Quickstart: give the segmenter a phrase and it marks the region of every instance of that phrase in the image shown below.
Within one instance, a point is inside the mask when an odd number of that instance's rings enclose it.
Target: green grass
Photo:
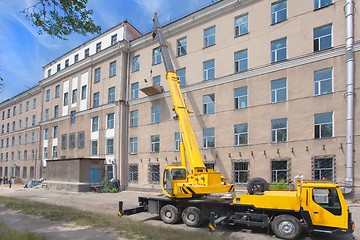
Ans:
[[[14,210],[19,210],[23,213],[42,217],[49,220],[63,222],[67,223],[71,222],[83,226],[91,226],[96,228],[109,229],[109,228],[117,232],[120,236],[131,239],[162,239],[166,240],[181,239],[195,239],[203,240],[222,239],[218,236],[213,236],[205,231],[189,231],[179,230],[167,227],[161,227],[139,222],[133,221],[127,217],[120,218],[116,214],[112,215],[88,212],[79,210],[73,208],[37,202],[35,201],[23,200],[14,198],[0,197],[0,204]]]
[[[270,184],[270,190],[289,190],[289,184],[284,181],[286,180],[281,179],[281,180],[275,183]]]
[[[11,228],[6,227],[5,224],[1,223],[0,224],[0,235],[2,240],[46,240],[46,237],[41,235],[27,232],[21,232]]]

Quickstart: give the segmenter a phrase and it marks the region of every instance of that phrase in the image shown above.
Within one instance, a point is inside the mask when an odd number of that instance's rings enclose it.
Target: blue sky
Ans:
[[[38,35],[38,29],[25,19],[25,16],[20,12],[25,8],[33,5],[38,1],[34,0],[0,0],[0,75],[3,79],[3,89],[1,90],[0,101],[3,101],[16,95],[36,85],[43,78],[42,67],[53,60],[95,36],[96,35],[89,35],[85,36],[74,34],[68,37],[68,40],[62,40],[45,35]],[[124,20],[127,20],[143,33],[149,32],[152,28],[152,16],[153,12],[158,12],[160,23],[164,24],[170,21],[178,18],[212,3],[215,0],[89,0],[88,7],[94,10],[93,17],[96,23],[102,27],[102,32],[120,23]]]

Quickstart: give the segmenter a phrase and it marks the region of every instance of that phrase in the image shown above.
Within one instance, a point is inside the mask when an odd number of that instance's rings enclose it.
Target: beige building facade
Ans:
[[[206,166],[220,171],[240,189],[252,177],[264,177],[268,182],[291,181],[297,174],[312,179],[328,179],[344,184],[346,165],[346,47],[345,2],[327,0],[285,1],[223,0],[192,13],[163,27],[163,31],[168,45],[175,69],[180,77],[183,94],[189,109],[193,111],[190,116]],[[106,173],[108,177],[120,179],[121,188],[126,189],[159,191],[161,182],[162,170],[167,164],[180,162],[179,146],[180,136],[177,121],[173,120],[172,103],[165,77],[165,72],[157,41],[152,38],[152,33],[142,35],[128,23],[124,22],[66,54],[44,67],[44,78],[37,87],[29,91],[36,91],[40,108],[36,108],[38,124],[34,128],[37,138],[34,146],[39,162],[34,160],[33,167],[38,168],[39,176],[46,176],[46,160],[83,157],[106,158]],[[1,123],[5,129],[0,141],[10,138],[18,132],[6,131],[6,127],[13,117],[7,118],[7,111],[27,102],[28,93],[20,95],[0,104],[0,110],[5,116]],[[0,162],[2,176],[9,175],[12,151],[17,152],[10,146],[0,149],[4,160]],[[360,60],[360,30],[357,22],[359,15],[355,12],[354,31],[354,49],[355,63]],[[357,159],[359,132],[359,108],[355,101],[354,110],[354,159]],[[354,161],[355,184],[359,181],[356,171],[358,163]],[[355,96],[359,91],[356,85],[359,73],[355,71]],[[25,162],[20,160],[19,165],[30,171]]]

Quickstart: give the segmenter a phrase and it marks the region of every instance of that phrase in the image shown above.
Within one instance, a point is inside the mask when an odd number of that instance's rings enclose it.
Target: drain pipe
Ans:
[[[353,177],[354,173],[354,123],[354,60],[354,49],[353,51],[354,43],[354,0],[346,0],[345,10],[346,30],[346,96],[345,94],[346,102],[346,174],[344,194],[348,194],[353,192],[354,185],[354,181]]]

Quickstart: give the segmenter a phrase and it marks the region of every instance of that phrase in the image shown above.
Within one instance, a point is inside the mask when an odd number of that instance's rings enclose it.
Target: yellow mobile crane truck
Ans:
[[[179,78],[174,70],[165,40],[156,13],[153,19],[156,29],[153,36],[158,38],[162,55],[166,70],[166,76],[174,105],[174,109],[179,125],[182,137],[180,147],[181,163],[177,165],[167,165],[163,172],[162,189],[164,194],[160,196],[146,196],[138,198],[139,207],[131,209],[123,210],[123,202],[119,202],[118,216],[130,215],[140,212],[147,212],[160,215],[161,219],[168,224],[175,224],[181,219],[187,226],[196,227],[206,220],[209,222],[209,230],[214,231],[217,225],[229,225],[242,224],[248,226],[254,226],[266,228],[271,227],[277,237],[285,239],[296,239],[302,232],[305,226],[309,232],[334,233],[352,233],[355,226],[351,218],[351,214],[344,197],[338,185],[327,181],[304,180],[300,177],[296,179],[296,189],[291,191],[269,191],[269,184],[263,178],[254,178],[249,181],[247,187],[248,193],[228,198],[220,197],[214,193],[234,192],[234,185],[226,183],[226,178],[219,172],[205,167],[189,117],[189,113],[179,86]]]

